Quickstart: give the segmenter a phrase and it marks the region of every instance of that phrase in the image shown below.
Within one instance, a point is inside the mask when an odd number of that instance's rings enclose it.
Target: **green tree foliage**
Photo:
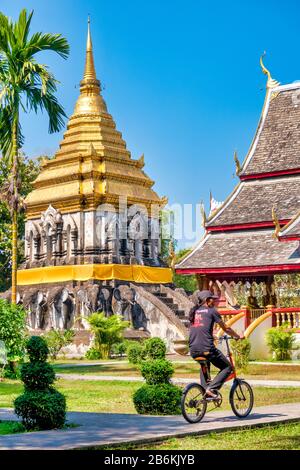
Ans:
[[[283,275],[279,275],[275,276],[276,291],[278,300],[280,307],[300,307],[300,274],[287,274]]]
[[[4,291],[9,288],[11,281],[11,255],[12,245],[11,218],[9,209],[6,203],[0,201],[0,292]],[[40,170],[40,166],[41,160],[46,157],[39,157],[35,159],[30,159],[20,152],[19,155],[19,171],[22,182],[22,186],[20,191],[20,195],[25,198],[29,192],[33,189],[32,184],[38,175]],[[18,265],[24,261],[24,242],[25,220],[24,212],[18,212],[18,219],[19,234],[18,241]],[[10,171],[10,166],[7,159],[0,157],[0,188],[3,188],[5,182],[9,179]]]
[[[25,321],[26,317],[26,313],[22,306],[12,304],[6,300],[0,299],[0,340],[4,342],[6,350],[8,363],[8,369],[13,373],[15,372],[14,363],[23,359],[25,352],[26,330],[26,326]]]
[[[24,384],[24,393],[15,399],[14,403],[15,409],[15,413],[22,418],[22,423],[27,430],[43,430],[47,429],[60,428],[64,426],[66,413],[66,401],[64,396],[53,387],[55,379],[55,374],[51,365],[46,362],[49,351],[46,341],[42,337],[34,336],[29,339],[27,346],[27,350],[30,362],[22,365],[21,372],[21,378]]]
[[[43,335],[48,347],[51,360],[55,360],[62,348],[67,346],[72,343],[75,335],[75,332],[72,330],[67,330],[63,331],[57,330],[52,330]]]
[[[191,292],[191,293],[198,289],[196,277],[195,275],[181,275],[174,273],[173,280],[174,284],[179,288],[183,288],[186,292]],[[185,257],[191,252],[191,249],[180,249],[176,254],[176,264],[177,264]]]
[[[101,358],[108,358],[112,347],[115,343],[122,342],[123,338],[122,334],[125,328],[127,328],[131,325],[128,321],[124,321],[120,315],[112,315],[106,318],[105,313],[102,312],[98,313],[94,313],[88,318],[88,322],[91,330],[94,334],[94,348],[98,350]]]

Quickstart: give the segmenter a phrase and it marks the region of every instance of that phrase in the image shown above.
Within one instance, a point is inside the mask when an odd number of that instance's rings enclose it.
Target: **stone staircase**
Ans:
[[[162,292],[162,288],[159,287],[161,286],[150,286],[146,288],[146,289],[162,302],[179,318],[183,325],[187,328],[189,327],[188,312],[180,308],[174,299],[168,293],[164,292]]]

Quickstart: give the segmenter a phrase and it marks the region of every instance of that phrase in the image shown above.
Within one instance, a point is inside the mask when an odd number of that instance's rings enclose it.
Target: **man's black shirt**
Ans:
[[[198,308],[195,313],[194,321],[190,328],[189,344],[191,356],[194,353],[202,353],[211,351],[215,348],[213,338],[213,331],[214,323],[218,323],[222,320],[221,316],[218,312],[214,307],[211,308],[202,306]]]

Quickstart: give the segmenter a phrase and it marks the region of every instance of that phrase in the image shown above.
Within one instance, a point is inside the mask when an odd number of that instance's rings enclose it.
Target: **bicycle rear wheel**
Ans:
[[[190,423],[196,423],[201,421],[205,414],[207,407],[207,403],[203,397],[205,392],[204,388],[200,385],[196,383],[192,383],[187,386],[184,391],[182,395],[181,402],[181,408],[183,417]]]
[[[236,416],[240,418],[244,418],[248,416],[252,410],[254,402],[254,396],[252,388],[249,383],[245,381],[240,379],[236,379],[233,384],[230,393],[229,399],[232,410]]]

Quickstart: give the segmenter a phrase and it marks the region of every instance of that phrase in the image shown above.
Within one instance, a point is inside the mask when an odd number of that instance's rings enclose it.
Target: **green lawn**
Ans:
[[[19,433],[24,432],[24,427],[21,423],[13,421],[0,421],[0,435],[11,434],[15,433]]]
[[[223,433],[213,433],[203,436],[193,436],[181,438],[173,438],[160,443],[154,443],[146,445],[132,446],[126,445],[115,447],[104,447],[108,450],[122,449],[123,450],[131,450],[135,449],[142,450],[228,450],[300,450],[300,423],[294,424],[289,424],[273,426],[268,426],[261,428],[256,428],[249,430],[241,430]]]
[[[59,379],[56,383],[57,389],[66,395],[67,401],[68,411],[81,411],[115,413],[135,413],[132,397],[135,390],[141,386],[141,383],[134,382],[102,381],[87,381],[65,380]],[[300,402],[300,388],[270,388],[254,387],[255,401],[255,406],[260,406],[283,403]],[[14,398],[22,392],[22,386],[19,382],[6,380],[0,383],[0,407],[12,407]],[[221,410],[230,409],[228,401],[228,396],[229,390],[226,388],[222,391],[224,400]]]
[[[130,376],[140,376],[139,368],[124,361],[124,363],[107,364],[97,365],[81,366],[79,362],[77,367],[69,367],[60,362],[55,363],[54,366],[57,373],[86,375],[90,374],[95,375]],[[274,365],[265,365],[249,364],[247,371],[240,374],[245,378],[265,380],[267,379],[274,380],[300,380],[300,364],[296,366],[290,367]],[[183,363],[175,363],[175,372],[174,377],[195,378],[199,376],[199,365],[191,360]],[[212,373],[216,372],[216,369],[212,368]]]

